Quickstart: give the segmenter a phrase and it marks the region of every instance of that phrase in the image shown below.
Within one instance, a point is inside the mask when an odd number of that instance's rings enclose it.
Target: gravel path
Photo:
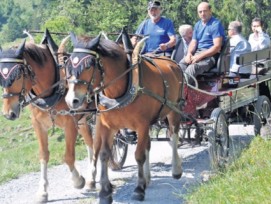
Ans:
[[[208,153],[208,144],[202,144],[202,146],[192,148],[191,146],[187,144],[178,149],[179,154],[183,159],[183,175],[180,180],[176,180],[171,177],[171,148],[167,142],[152,142],[152,146],[150,154],[151,170],[152,180],[146,191],[144,202],[136,202],[131,200],[131,195],[135,187],[137,176],[137,168],[134,156],[135,145],[129,145],[129,150],[127,159],[121,171],[109,171],[109,176],[115,188],[113,198],[115,204],[133,203],[137,204],[163,204],[167,203],[174,204],[184,203],[182,197],[190,189],[194,186],[202,182],[203,176],[210,171],[210,165]],[[70,178],[70,174],[66,165],[61,165],[49,169],[48,173],[49,187],[49,203],[56,204],[67,204],[74,203],[78,204],[87,203],[97,203],[98,191],[88,191],[85,189],[78,190],[73,188]],[[38,186],[39,178],[39,173],[31,173],[6,183],[0,186],[0,204],[27,204],[34,203],[35,195]],[[231,149],[235,151],[232,156],[238,154],[239,150],[246,146],[252,135],[252,127],[234,126],[230,125],[230,134],[233,141]],[[76,162],[83,175],[86,176],[87,166],[86,160]],[[98,175],[97,180],[99,180],[99,171],[100,169],[98,164]],[[99,191],[99,184],[97,188]]]

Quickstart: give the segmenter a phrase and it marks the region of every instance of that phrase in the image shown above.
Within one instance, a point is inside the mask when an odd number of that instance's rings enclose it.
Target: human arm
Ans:
[[[254,32],[249,37],[249,43],[251,44],[252,50],[252,51],[259,50],[270,47],[270,39],[269,35],[263,32],[261,27],[258,27],[253,30]]]
[[[170,39],[167,43],[161,43],[159,46],[159,48],[163,51],[165,51],[170,48],[176,45],[176,39],[175,35],[171,35],[173,36],[169,36],[169,40]]]
[[[270,47],[270,39],[269,35],[265,33],[261,30],[259,30],[258,33],[258,46],[257,44],[259,50]]]
[[[192,58],[196,50],[197,46],[197,41],[196,39],[192,39],[192,40],[189,45],[188,48],[187,53],[185,57],[185,62],[189,64],[193,63],[192,62]]]
[[[238,72],[239,70],[240,65],[238,65],[236,61],[237,57],[238,57],[242,54],[246,53],[251,52],[251,47],[249,42],[244,39],[245,40],[242,40],[238,43],[237,44],[232,50],[230,56],[230,71],[233,72]]]
[[[211,57],[220,52],[221,50],[221,48],[223,44],[223,37],[218,37],[213,39],[213,46],[208,49],[205,50],[194,56],[192,56],[191,60],[192,62],[190,63],[196,63],[207,57]]]
[[[137,36],[136,36],[134,36],[130,39],[133,46],[134,48],[136,44],[137,44],[138,38]]]

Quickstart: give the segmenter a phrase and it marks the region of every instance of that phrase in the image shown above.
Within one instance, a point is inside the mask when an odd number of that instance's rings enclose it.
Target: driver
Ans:
[[[149,35],[149,37],[146,41],[146,43],[143,51],[141,52],[142,54],[147,53],[153,53],[170,57],[171,55],[176,42],[175,32],[173,23],[171,20],[161,16],[162,10],[161,5],[159,1],[152,1],[148,3],[148,15],[150,18],[143,21],[138,28],[136,32],[137,35],[145,35],[143,36]],[[137,42],[137,37],[133,36],[131,39],[133,46],[135,46]]]

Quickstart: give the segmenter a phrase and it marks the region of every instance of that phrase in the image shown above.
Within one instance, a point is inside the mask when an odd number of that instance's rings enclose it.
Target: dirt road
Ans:
[[[167,142],[152,142],[152,146],[150,154],[151,170],[152,179],[150,184],[146,191],[145,201],[141,202],[136,202],[131,199],[131,195],[135,187],[137,176],[137,167],[134,158],[135,145],[130,145],[127,159],[121,171],[109,171],[109,175],[113,185],[115,185],[115,189],[113,197],[114,203],[119,204],[135,203],[136,204],[163,204],[167,203],[174,204],[178,204],[183,203],[182,196],[186,194],[192,187],[202,182],[202,175],[210,171],[210,163],[208,153],[208,144],[202,144],[202,146],[192,148],[187,144],[181,147],[178,151],[183,160],[183,175],[180,180],[176,180],[171,177],[171,148]],[[56,204],[67,204],[74,203],[78,204],[87,203],[97,203],[98,191],[90,192],[85,189],[79,190],[73,188],[71,183],[69,171],[66,165],[62,165],[51,168],[48,173],[49,185],[49,203]],[[39,178],[39,173],[30,173],[0,186],[0,204],[27,204],[34,203],[35,195],[38,186]],[[247,145],[252,136],[252,127],[235,126],[230,126],[230,134],[233,141],[231,147],[231,157],[235,156],[243,147]],[[86,160],[77,162],[77,166],[81,169],[82,174],[86,177],[87,165]],[[98,179],[99,181],[99,167],[98,169]]]

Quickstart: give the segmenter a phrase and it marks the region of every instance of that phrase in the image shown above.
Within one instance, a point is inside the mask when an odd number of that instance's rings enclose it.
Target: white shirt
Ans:
[[[242,35],[238,34],[239,35],[235,35],[230,38],[230,54],[231,52],[230,61],[230,71],[233,72],[239,72],[239,69],[240,65],[236,64],[236,61],[237,57],[244,53],[251,52],[251,46],[249,43]]]
[[[188,44],[184,38],[182,36],[182,39],[184,47],[184,56],[186,56],[188,49],[189,44]]]
[[[249,38],[249,42],[251,46],[251,50],[254,51],[259,50],[270,47],[270,39],[269,35],[263,32],[259,32],[261,33],[258,33],[258,39],[255,35],[255,33],[250,34]]]

